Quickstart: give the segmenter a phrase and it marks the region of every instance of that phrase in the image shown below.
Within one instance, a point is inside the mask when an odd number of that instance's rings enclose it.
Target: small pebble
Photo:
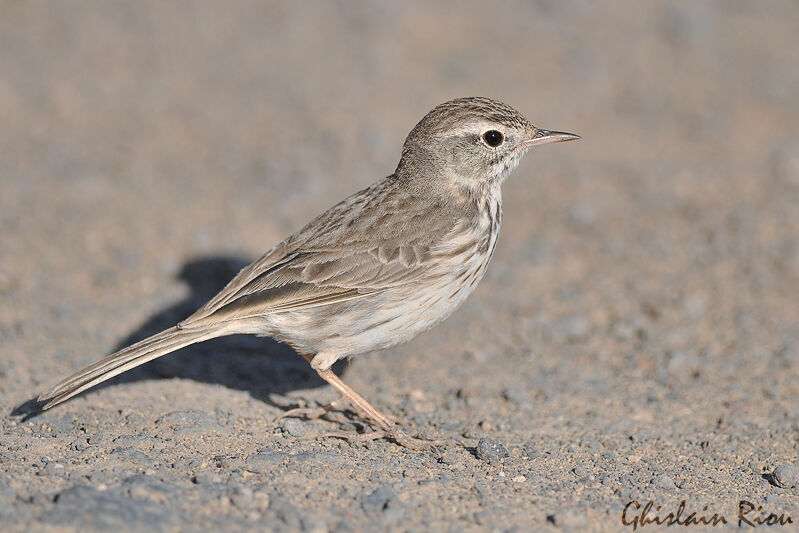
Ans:
[[[282,421],[281,428],[284,433],[296,438],[304,437],[307,433],[307,429],[306,424],[301,421],[294,418],[287,418]]]
[[[577,466],[572,469],[572,473],[576,476],[578,477],[582,477],[586,475],[587,471],[584,467],[580,466]]]
[[[246,461],[246,467],[248,471],[256,473],[269,473],[275,466],[282,464],[286,457],[286,455],[279,452],[269,450],[265,450],[249,456]]]
[[[651,480],[651,484],[658,488],[667,490],[672,489],[676,487],[674,480],[669,476],[665,474],[661,474]]]
[[[384,511],[392,500],[396,498],[394,492],[387,486],[381,486],[363,499],[362,506],[365,512],[371,513]]]
[[[509,451],[501,441],[488,438],[481,438],[476,448],[476,456],[480,459],[487,462],[492,465],[497,464],[501,461],[501,459],[509,456]]]
[[[204,470],[196,473],[192,480],[196,484],[202,484],[217,483],[222,481],[219,475],[213,471],[209,470]]]
[[[772,477],[773,484],[782,488],[790,488],[799,485],[799,468],[792,465],[780,465],[773,470]]]
[[[779,502],[781,499],[781,494],[771,494],[765,497],[765,503],[769,504],[773,504]]]
[[[246,486],[237,486],[234,490],[230,497],[231,501],[235,507],[242,508],[248,508],[253,501],[253,490]]]

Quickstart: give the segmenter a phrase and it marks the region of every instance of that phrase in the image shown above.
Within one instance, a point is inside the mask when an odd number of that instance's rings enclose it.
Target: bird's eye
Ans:
[[[488,146],[493,147],[498,147],[503,142],[504,138],[503,134],[496,130],[490,130],[481,135],[484,141]]]

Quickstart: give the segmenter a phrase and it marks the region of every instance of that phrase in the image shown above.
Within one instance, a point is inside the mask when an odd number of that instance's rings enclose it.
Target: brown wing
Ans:
[[[289,311],[355,299],[421,278],[429,272],[428,265],[438,245],[454,227],[457,221],[451,210],[433,200],[417,198],[409,202],[409,194],[397,179],[389,177],[336,205],[242,271],[216,296],[187,320],[183,324],[199,323],[208,320],[230,320],[269,313]]]

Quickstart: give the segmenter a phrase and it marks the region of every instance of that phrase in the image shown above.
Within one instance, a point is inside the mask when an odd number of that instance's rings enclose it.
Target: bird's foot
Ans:
[[[314,420],[324,416],[333,411],[342,411],[351,405],[344,398],[340,398],[331,402],[318,407],[297,407],[284,412],[273,421],[276,423],[285,418],[291,417],[304,418],[308,420]],[[397,416],[381,413],[382,416],[395,424],[403,425],[403,420]]]
[[[418,438],[409,436],[397,428],[396,418],[383,414],[359,394],[346,384],[328,368],[315,368],[319,376],[335,388],[342,396],[348,400],[354,410],[360,417],[373,423],[380,429],[370,433],[360,434],[334,433],[330,436],[342,438],[351,442],[366,442],[380,438],[387,438],[406,448],[413,450],[428,450],[448,443],[439,440]]]
[[[386,437],[400,445],[411,450],[420,451],[433,451],[437,448],[451,443],[445,440],[430,438],[424,435],[417,435],[413,437],[393,426],[390,430],[385,431]]]
[[[408,449],[416,451],[432,451],[436,448],[442,446],[452,444],[445,440],[434,439],[419,435],[415,437],[410,436],[401,430],[395,427],[391,427],[366,433],[346,432],[335,432],[325,434],[329,437],[340,438],[346,440],[350,443],[362,443],[384,438],[391,440],[400,445]]]
[[[286,417],[300,417],[309,420],[313,420],[324,416],[332,411],[336,411],[341,409],[348,404],[342,398],[315,408],[304,408],[300,407],[291,409],[283,413],[275,419],[275,424]]]

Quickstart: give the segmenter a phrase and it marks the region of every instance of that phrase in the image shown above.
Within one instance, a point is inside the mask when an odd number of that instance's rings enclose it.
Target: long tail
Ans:
[[[125,348],[101,360],[63,380],[38,396],[39,408],[44,410],[65,401],[83,391],[126,371],[188,345],[218,336],[220,332],[216,328],[180,329],[173,327]]]

